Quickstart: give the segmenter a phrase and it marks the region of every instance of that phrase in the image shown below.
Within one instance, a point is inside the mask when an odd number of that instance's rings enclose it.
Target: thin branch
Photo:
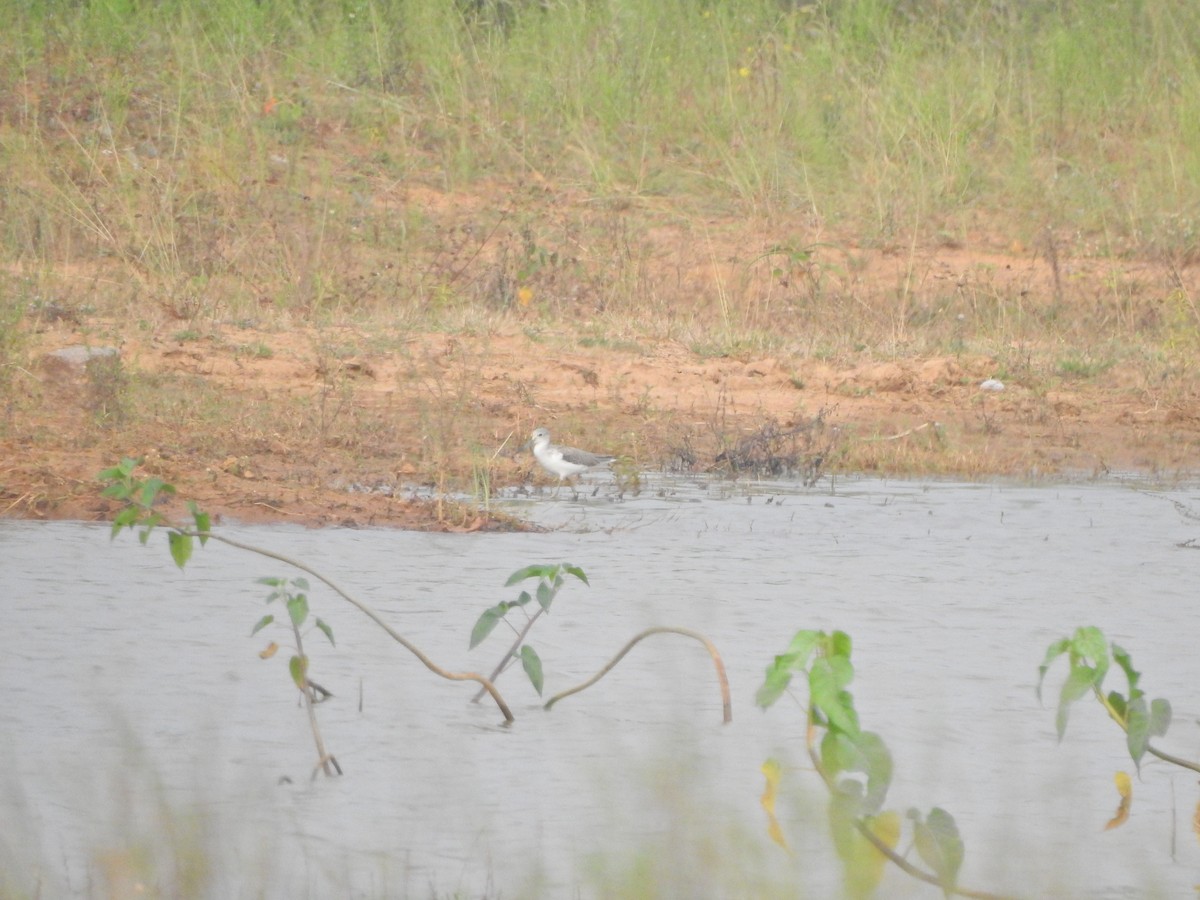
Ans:
[[[477,673],[453,673],[437,665],[418,648],[393,629],[372,608],[355,598],[330,579],[307,565],[289,556],[209,532],[202,532],[179,529],[181,533],[193,537],[215,540],[230,546],[277,560],[309,574],[323,583],[373,621],[398,643],[411,653],[432,672],[448,680],[477,682],[490,694],[504,716],[507,723],[514,722],[514,716],[493,683]]]
[[[692,638],[700,642],[705,646],[713,660],[721,690],[723,703],[723,721],[727,724],[732,721],[730,690],[724,665],[721,656],[713,643],[700,633],[685,628],[669,627],[652,627],[642,632],[629,641],[613,659],[591,678],[579,685],[555,695],[544,704],[544,709],[548,710],[561,699],[584,690],[597,682],[606,674],[640,641],[654,634],[665,633],[677,634]]]
[[[1153,746],[1148,744],[1146,748],[1147,752],[1163,761],[1200,773],[1200,764],[1174,756],[1158,749]]]

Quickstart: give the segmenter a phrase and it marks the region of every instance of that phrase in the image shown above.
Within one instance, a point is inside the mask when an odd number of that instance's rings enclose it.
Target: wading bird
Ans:
[[[560,487],[562,482],[589,469],[611,463],[617,457],[597,454],[575,448],[551,443],[549,430],[540,426],[532,432],[530,439],[521,449],[532,447],[533,454],[544,469],[558,477]]]

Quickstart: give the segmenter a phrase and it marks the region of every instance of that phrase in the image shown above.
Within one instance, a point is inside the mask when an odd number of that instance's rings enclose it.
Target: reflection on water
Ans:
[[[264,610],[260,575],[292,575],[278,563],[212,543],[180,574],[158,536],[149,548],[96,526],[0,522],[5,647],[0,662],[5,701],[0,707],[0,864],[43,867],[9,888],[40,884],[44,895],[100,893],[113,848],[133,839],[202,843],[217,860],[216,895],[263,887],[270,896],[594,896],[626,892],[639,864],[676,896],[830,894],[837,879],[816,776],[805,768],[799,707],[785,701],[763,714],[752,702],[766,664],[800,627],[847,630],[855,640],[855,697],[864,725],[884,736],[896,760],[890,808],[943,806],[955,814],[967,844],[964,884],[1031,895],[1174,896],[1192,889],[1200,853],[1189,826],[1197,798],[1194,778],[1156,762],[1144,763],[1128,825],[1101,833],[1118,804],[1112,773],[1131,767],[1119,734],[1098,709],[1079,704],[1062,745],[1033,693],[1037,666],[1052,639],[1093,623],[1132,653],[1148,693],[1173,702],[1176,722],[1163,747],[1195,757],[1199,669],[1194,552],[1178,546],[1200,533],[1167,499],[1200,509],[1195,491],[1144,492],[1115,484],[1044,487],[840,480],[835,491],[659,480],[635,497],[561,495],[556,501],[510,500],[512,508],[558,530],[545,534],[444,535],[384,531],[222,527],[222,533],[304,559],[381,612],[394,627],[448,668],[489,670],[511,638],[502,632],[468,652],[468,633],[482,609],[517,593],[502,586],[509,572],[529,562],[570,560],[587,570],[592,587],[570,583],[532,634],[552,694],[591,675],[635,632],[652,625],[678,625],[707,633],[722,651],[733,687],[734,723],[724,727],[712,665],[698,644],[672,635],[648,639],[596,686],[545,713],[518,671],[499,680],[518,722],[505,729],[494,706],[469,704],[472,687],[440,681],[354,610],[317,585],[310,594],[315,611],[334,626],[337,646],[312,635],[313,677],[337,696],[319,709],[325,739],[347,774],[310,783],[313,743],[286,672],[286,651],[265,662],[256,654],[278,631],[247,637]],[[773,754],[788,763],[782,818],[792,853],[769,844],[760,807],[762,761]],[[893,872],[886,894],[929,895]]]

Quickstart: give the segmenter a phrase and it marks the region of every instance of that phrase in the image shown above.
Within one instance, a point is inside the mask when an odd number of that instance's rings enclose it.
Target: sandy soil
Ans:
[[[982,392],[979,384],[997,373],[997,359],[966,355],[838,363],[800,357],[706,358],[675,342],[640,340],[590,347],[530,330],[515,319],[494,333],[421,334],[398,330],[302,326],[261,330],[222,325],[182,338],[178,321],[135,331],[111,322],[60,317],[28,321],[30,369],[21,368],[0,441],[0,515],[103,521],[116,507],[100,498],[96,474],[125,455],[144,459],[144,472],[164,478],[216,516],[249,522],[288,522],[460,530],[513,527],[474,504],[436,500],[442,491],[463,490],[481,497],[503,486],[553,483],[518,446],[534,426],[545,425],[563,442],[624,456],[628,470],[674,468],[726,470],[739,441],[769,431],[791,433],[789,449],[811,470],[1027,477],[1096,476],[1130,470],[1178,478],[1200,469],[1200,393],[1194,390],[1155,391],[1142,372],[1116,365],[1094,378],[1009,380],[1002,392]],[[46,355],[64,346],[119,346],[120,369],[91,371],[57,362]],[[942,248],[927,270],[957,277],[971,267],[954,248]],[[992,259],[993,270],[1029,273],[1028,258]]]

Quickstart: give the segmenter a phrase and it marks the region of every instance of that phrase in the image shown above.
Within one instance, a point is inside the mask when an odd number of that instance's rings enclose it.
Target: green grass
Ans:
[[[332,320],[381,315],[401,328],[488,329],[499,315],[534,320],[593,319],[620,332],[634,316],[645,334],[705,346],[773,346],[782,326],[802,331],[810,345],[912,353],[1041,334],[1072,285],[1056,282],[1054,306],[992,290],[983,276],[949,297],[907,280],[866,299],[855,285],[857,247],[912,254],[920,242],[957,242],[977,233],[1042,249],[1041,254],[1138,255],[1172,267],[1200,258],[1200,7],[1186,0],[1140,5],[1039,0],[926,5],[912,0],[847,0],[823,3],[573,0],[427,4],[372,0],[327,4],[289,0],[214,0],[203,5],[1,0],[0,75],[11,88],[0,101],[1,262],[24,275],[69,272],[71,291],[98,298],[110,312],[155,303],[189,324],[285,314]],[[1115,282],[1108,298],[1087,298],[1093,313],[1048,323],[1065,340],[1083,325],[1143,336],[1157,328],[1164,344],[1190,350],[1200,318],[1183,290],[1156,319],[1156,301]],[[663,227],[680,229],[679,244],[708,253],[711,272],[670,271],[645,238]],[[746,241],[736,266],[725,268],[730,242]],[[745,235],[729,229],[743,220],[758,225]]]

